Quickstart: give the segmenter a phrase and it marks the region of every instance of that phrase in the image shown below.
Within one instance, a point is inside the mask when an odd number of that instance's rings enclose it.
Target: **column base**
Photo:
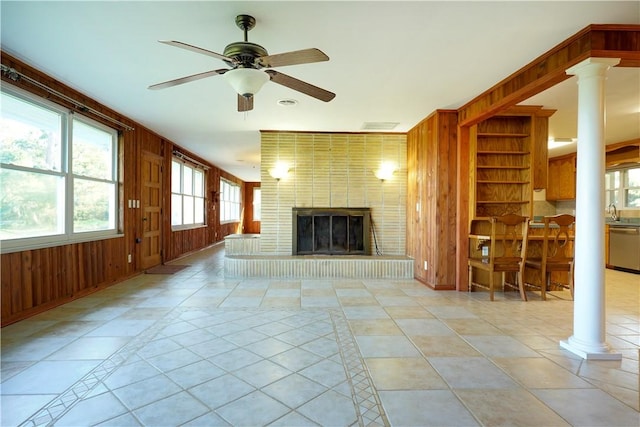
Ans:
[[[560,340],[560,347],[571,352],[580,357],[587,360],[622,360],[622,353],[615,353],[611,352],[610,347],[605,343],[601,343],[601,345],[590,345],[572,336],[565,340]]]

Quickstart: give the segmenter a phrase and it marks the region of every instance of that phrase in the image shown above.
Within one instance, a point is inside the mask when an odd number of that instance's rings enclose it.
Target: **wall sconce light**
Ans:
[[[271,177],[272,177],[277,180],[275,181],[279,181],[283,178],[285,178],[288,176],[290,168],[284,163],[277,163],[274,167],[269,169],[268,171]]]
[[[376,177],[383,182],[392,178],[396,170],[396,165],[392,162],[382,162],[379,168],[375,172]]]

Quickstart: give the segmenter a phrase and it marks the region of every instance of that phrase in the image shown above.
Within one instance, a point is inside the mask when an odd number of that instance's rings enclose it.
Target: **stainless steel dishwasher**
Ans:
[[[640,272],[640,226],[632,226],[612,225],[610,229],[609,254],[609,264],[615,267],[632,270]]]

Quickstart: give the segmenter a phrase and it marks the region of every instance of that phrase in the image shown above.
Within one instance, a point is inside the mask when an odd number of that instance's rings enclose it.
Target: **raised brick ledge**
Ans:
[[[413,259],[405,256],[324,256],[320,255],[306,256],[283,256],[251,255],[249,256],[226,256],[224,260],[224,272],[226,277],[302,278],[306,279],[319,278],[359,278],[382,279],[413,279]]]

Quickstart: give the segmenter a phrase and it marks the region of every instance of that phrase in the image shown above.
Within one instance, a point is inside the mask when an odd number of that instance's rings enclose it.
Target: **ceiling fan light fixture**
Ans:
[[[237,69],[229,70],[222,75],[237,93],[245,97],[249,97],[256,94],[270,78],[268,74],[260,70],[249,68],[235,68]]]

